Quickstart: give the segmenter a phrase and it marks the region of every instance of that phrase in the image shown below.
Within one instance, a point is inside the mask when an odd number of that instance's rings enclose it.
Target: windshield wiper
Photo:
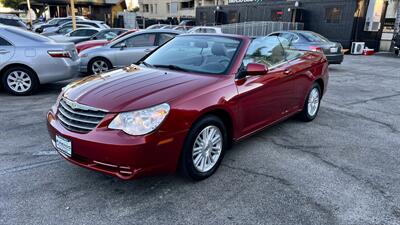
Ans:
[[[174,65],[162,65],[158,64],[160,65],[152,65],[155,67],[163,68],[167,68],[172,70],[183,71],[188,71],[188,70],[178,66]]]
[[[154,66],[144,61],[142,61],[139,63],[145,65],[145,66],[150,68],[154,68]]]

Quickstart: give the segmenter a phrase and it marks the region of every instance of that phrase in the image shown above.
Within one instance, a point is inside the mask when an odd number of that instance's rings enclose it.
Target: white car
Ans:
[[[210,33],[221,34],[223,33],[221,28],[217,27],[205,26],[198,26],[194,27],[187,32],[188,33]]]
[[[110,28],[107,24],[102,21],[90,20],[77,20],[75,24],[86,25],[93,27],[101,29],[108,29]],[[43,31],[43,33],[49,33],[54,32],[59,29],[67,26],[72,25],[72,21],[70,21],[58,26],[45,28]]]
[[[95,34],[96,34],[101,31],[101,29],[90,27],[86,27],[84,28],[80,28],[70,32],[64,35],[55,35],[48,37],[50,38],[57,42],[70,42],[77,43],[81,41],[82,39],[86,39],[89,38]]]

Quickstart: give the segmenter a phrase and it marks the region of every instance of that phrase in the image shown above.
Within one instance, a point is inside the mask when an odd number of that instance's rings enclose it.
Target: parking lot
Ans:
[[[46,112],[54,103],[61,88],[66,82],[45,85],[34,96],[16,97],[0,91],[0,188],[0,224],[225,224],[361,224],[400,224],[400,78],[399,59],[381,56],[346,56],[344,64],[331,66],[329,89],[323,101],[318,119],[308,124],[292,119],[265,130],[235,145],[226,155],[221,167],[214,176],[200,182],[192,182],[175,175],[143,178],[139,180],[125,181],[81,168],[65,161],[54,151],[47,133],[45,119]]]

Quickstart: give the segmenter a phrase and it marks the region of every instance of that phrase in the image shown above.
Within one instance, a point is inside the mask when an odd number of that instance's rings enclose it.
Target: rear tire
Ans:
[[[299,117],[302,121],[309,122],[313,120],[317,117],[319,111],[321,98],[322,98],[321,88],[319,84],[318,83],[314,83],[308,94],[304,104],[303,109],[299,115]]]
[[[184,144],[180,162],[180,170],[183,175],[193,180],[203,180],[214,174],[220,165],[226,149],[228,145],[228,137],[225,125],[218,117],[211,115],[201,119],[193,125],[186,139]]]
[[[2,81],[4,89],[10,94],[15,95],[21,96],[24,95],[29,95],[33,93],[37,90],[39,83],[35,73],[31,70],[22,66],[14,66],[5,71],[5,72],[2,77]]]

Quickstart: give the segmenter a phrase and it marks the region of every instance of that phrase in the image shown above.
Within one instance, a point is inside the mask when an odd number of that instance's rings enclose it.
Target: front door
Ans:
[[[114,49],[113,53],[114,61],[114,67],[121,67],[129,65],[135,63],[155,48],[156,48],[156,33],[145,33],[147,34],[142,34],[129,37],[112,47]],[[125,46],[121,47],[122,42]]]
[[[245,135],[251,131],[256,130],[274,122],[284,117],[286,113],[286,105],[294,104],[292,99],[294,92],[289,72],[286,62],[285,52],[277,37],[267,37],[256,39],[251,43],[242,64],[244,69],[248,63],[261,63],[266,65],[269,69],[268,75],[250,76],[242,80],[236,82],[239,95],[239,113],[241,121],[240,123],[242,134]]]

